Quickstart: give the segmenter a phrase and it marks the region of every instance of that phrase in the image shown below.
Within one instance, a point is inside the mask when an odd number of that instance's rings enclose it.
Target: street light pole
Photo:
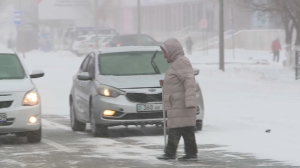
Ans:
[[[225,71],[224,58],[224,0],[220,0],[220,26],[219,30],[220,28],[219,37],[219,52],[220,50],[219,57],[219,69],[223,71]]]
[[[230,11],[230,17],[231,25],[232,29],[231,27],[232,31],[232,44],[233,54],[233,58],[235,58],[235,36],[234,38],[235,34],[234,25],[233,13],[233,9],[231,6]]]
[[[98,49],[99,48],[98,35],[99,24],[98,11],[98,0],[95,0],[95,15],[94,13],[95,19],[95,49]]]
[[[140,4],[140,0],[137,0],[137,22],[138,26],[137,24],[138,32],[138,45],[142,44],[141,43],[141,17]]]

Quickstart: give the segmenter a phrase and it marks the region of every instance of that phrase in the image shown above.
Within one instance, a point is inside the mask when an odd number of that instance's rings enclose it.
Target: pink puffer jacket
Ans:
[[[184,52],[180,42],[176,39],[173,38],[166,41],[161,47],[167,54],[168,58],[167,60],[170,64],[169,68],[166,74],[164,79],[163,92],[163,100],[167,111],[168,119],[168,128],[176,128],[194,126],[196,125],[196,108],[197,104],[196,97],[196,84],[192,66],[188,58],[184,56]]]

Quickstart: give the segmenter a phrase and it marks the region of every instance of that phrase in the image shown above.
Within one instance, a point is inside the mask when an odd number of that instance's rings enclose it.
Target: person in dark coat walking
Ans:
[[[197,153],[198,153],[195,136],[196,114],[197,99],[196,98],[196,82],[192,66],[188,58],[184,54],[183,48],[179,41],[175,38],[171,38],[161,45],[162,50],[167,61],[170,65],[164,79],[160,81],[160,84],[163,88],[163,99],[168,119],[167,126],[169,130],[168,137],[168,143],[165,150],[165,154],[156,158],[163,160],[176,159],[176,154],[177,148],[181,137],[183,137],[185,145],[185,149],[186,155],[177,160],[185,160],[196,159],[198,158]]]
[[[192,55],[193,41],[191,37],[189,36],[186,41],[187,54],[188,54]]]
[[[279,62],[280,56],[280,50],[282,49],[281,44],[279,40],[279,38],[277,38],[272,42],[272,46],[271,46],[273,54],[273,61]]]
[[[14,49],[14,45],[12,36],[10,36],[7,42],[7,48],[10,49]]]

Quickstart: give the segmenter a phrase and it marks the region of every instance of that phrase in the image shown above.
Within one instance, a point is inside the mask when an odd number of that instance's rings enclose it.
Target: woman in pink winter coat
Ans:
[[[167,61],[170,65],[168,70],[163,81],[160,81],[160,83],[163,88],[163,99],[167,113],[168,120],[167,124],[169,131],[168,138],[168,142],[167,146],[165,150],[165,154],[157,158],[162,160],[175,159],[176,157],[176,152],[180,138],[183,137],[185,145],[185,149],[186,155],[178,160],[184,160],[197,159],[197,153],[198,153],[195,136],[196,114],[197,99],[196,98],[196,85],[195,78],[192,66],[190,62],[187,57],[185,57],[183,49],[181,44],[177,39],[171,38],[161,45],[164,54]]]

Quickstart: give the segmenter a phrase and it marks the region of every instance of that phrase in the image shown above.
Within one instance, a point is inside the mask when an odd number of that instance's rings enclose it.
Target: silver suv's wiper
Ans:
[[[155,63],[154,60],[155,59],[158,52],[158,50],[156,50],[153,56],[152,55],[151,64],[153,68],[157,74],[161,74],[160,70],[159,69]]]

